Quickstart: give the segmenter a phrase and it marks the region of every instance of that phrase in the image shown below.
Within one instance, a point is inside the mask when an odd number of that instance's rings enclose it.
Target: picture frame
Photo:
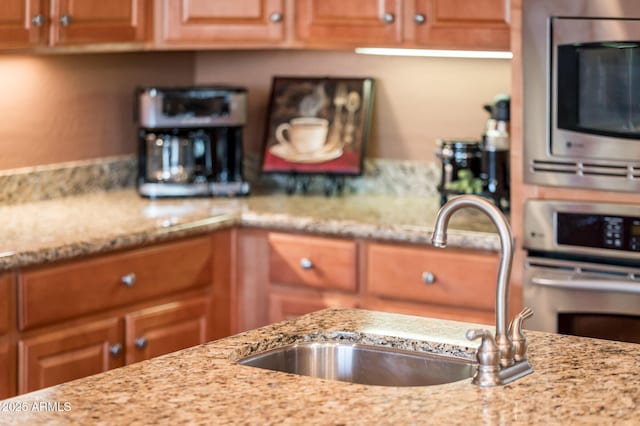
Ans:
[[[265,129],[261,171],[265,173],[283,173],[291,175],[314,175],[355,176],[362,174],[365,151],[370,132],[374,92],[374,82],[373,78],[343,77],[293,77],[275,76],[272,81],[270,98]]]

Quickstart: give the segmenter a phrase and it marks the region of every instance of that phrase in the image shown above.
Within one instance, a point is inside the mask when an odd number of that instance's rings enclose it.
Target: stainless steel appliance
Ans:
[[[524,233],[523,243],[527,251],[524,274],[524,303],[535,310],[535,316],[527,322],[527,327],[533,329],[640,343],[640,207],[636,205],[540,200],[527,201],[525,208]]]
[[[138,190],[141,195],[152,198],[161,197],[229,195],[244,195],[249,193],[249,184],[244,181],[242,173],[242,136],[247,114],[246,89],[226,86],[166,88],[155,87],[141,88],[136,92],[136,117],[139,128],[139,159]]]
[[[640,3],[636,0],[523,0],[523,9],[524,135],[525,182],[537,184],[635,192],[640,190]]]

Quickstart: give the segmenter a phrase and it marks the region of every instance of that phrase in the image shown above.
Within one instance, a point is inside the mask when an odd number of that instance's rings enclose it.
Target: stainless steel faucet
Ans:
[[[534,371],[527,360],[526,351],[527,345],[521,328],[523,320],[532,315],[532,311],[528,307],[517,315],[508,330],[507,325],[509,282],[513,258],[513,237],[510,225],[500,210],[490,202],[480,197],[471,195],[462,195],[447,202],[438,212],[432,238],[432,243],[435,247],[446,248],[448,222],[453,214],[457,211],[464,208],[475,208],[485,213],[492,221],[498,230],[501,246],[501,253],[496,290],[496,307],[495,312],[496,322],[495,340],[487,330],[470,330],[466,335],[470,340],[481,338],[482,342],[477,351],[478,370],[472,382],[481,386],[494,386],[508,383]],[[517,357],[513,341],[509,334],[517,338]],[[493,352],[497,346],[497,355]]]

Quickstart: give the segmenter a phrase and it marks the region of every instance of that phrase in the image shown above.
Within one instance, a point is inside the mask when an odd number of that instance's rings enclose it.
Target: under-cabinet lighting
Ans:
[[[422,49],[381,48],[356,48],[355,53],[361,54],[395,56],[407,56],[428,57],[451,58],[469,58],[492,59],[513,59],[513,52],[497,51],[484,51],[462,50],[444,50]]]

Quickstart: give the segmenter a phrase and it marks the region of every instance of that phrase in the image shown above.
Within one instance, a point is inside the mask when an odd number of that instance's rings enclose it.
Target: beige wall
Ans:
[[[287,51],[227,51],[223,52],[177,52],[58,55],[0,55],[0,170],[126,154],[136,153],[135,126],[132,120],[132,92],[137,85],[174,85],[198,83],[227,83],[248,86],[250,99],[249,124],[245,132],[249,150],[259,151],[272,75],[372,76],[376,79],[377,87],[372,138],[369,143],[368,157],[432,160],[436,138],[444,137],[480,137],[486,116],[481,106],[499,92],[508,92],[510,87],[510,62],[502,60],[437,59],[363,56],[347,52]]]
[[[423,160],[432,160],[436,139],[453,137],[480,138],[487,115],[482,106],[493,98],[496,93],[510,93],[510,60],[446,59],[366,56],[347,52],[295,51],[267,51],[237,52],[199,52],[196,57],[196,83],[223,82],[248,86],[250,99],[249,124],[246,134],[248,149],[260,150],[272,75],[291,76],[297,75],[330,76],[370,76],[376,79],[376,95],[372,136],[368,148],[368,157]]]
[[[156,84],[190,84],[193,80],[193,53],[119,53],[114,54],[22,56],[5,54],[0,56],[0,170],[21,167],[95,158],[114,155],[131,154],[136,153],[135,127],[132,117],[132,100],[134,88],[139,85]]]

